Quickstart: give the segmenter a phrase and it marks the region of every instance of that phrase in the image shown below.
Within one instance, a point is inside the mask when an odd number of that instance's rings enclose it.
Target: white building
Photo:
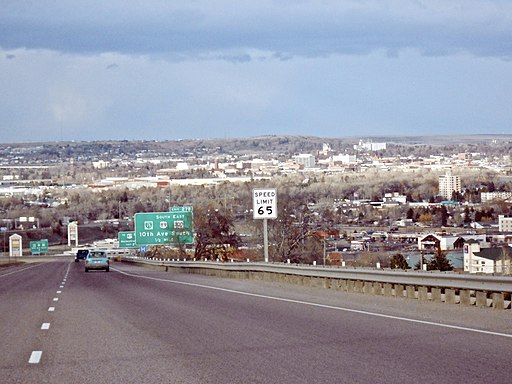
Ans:
[[[392,192],[394,193],[385,193],[384,199],[383,200],[385,203],[394,202],[401,204],[406,204],[407,202],[407,198],[405,195],[401,195],[397,192]]]
[[[314,155],[308,154],[300,154],[295,156],[294,155],[293,159],[296,163],[304,166],[304,168],[314,168],[316,164],[315,157]]]
[[[429,250],[434,251],[439,248],[443,251],[448,251],[462,249],[466,243],[474,241],[479,243],[482,248],[488,246],[486,235],[471,234],[451,235],[440,235],[432,233],[431,234],[421,235],[417,238],[418,244],[418,250]]]
[[[326,156],[329,155],[332,151],[332,149],[330,145],[331,144],[323,143],[322,148],[322,154]]]
[[[481,202],[484,203],[492,201],[499,201],[512,202],[512,192],[482,192],[481,195]]]
[[[109,165],[110,167],[110,162],[105,161],[101,160],[97,161],[93,161],[92,164],[94,169],[103,169],[108,167]]]
[[[499,231],[502,232],[512,232],[512,217],[506,217],[503,215],[499,215],[498,218],[499,222],[498,220]]]
[[[448,200],[451,200],[453,192],[461,192],[461,187],[460,176],[452,176],[451,170],[447,170],[445,174],[439,177],[439,195],[443,197]]]
[[[481,248],[481,244],[477,241],[473,240],[469,240],[464,245],[464,271],[471,273],[486,273],[490,274],[495,273],[510,274],[511,272],[512,248],[507,246],[503,247],[487,248]]]
[[[332,161],[333,163],[350,164],[356,164],[357,162],[357,156],[353,155],[343,154],[338,154],[340,155],[336,155],[332,156]]]
[[[387,146],[385,142],[383,143],[376,143],[369,141],[364,142],[363,140],[360,140],[358,144],[353,147],[356,150],[360,151],[364,150],[371,151],[376,151],[385,150]]]

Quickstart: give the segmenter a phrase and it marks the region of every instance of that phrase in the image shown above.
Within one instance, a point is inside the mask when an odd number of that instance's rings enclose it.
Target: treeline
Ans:
[[[190,205],[194,207],[196,228],[204,242],[197,247],[205,255],[226,254],[225,244],[232,244],[230,252],[243,244],[241,234],[261,237],[261,224],[252,219],[252,189],[260,187],[272,187],[277,189],[279,218],[269,222],[271,250],[274,260],[290,260],[300,262],[321,259],[323,252],[322,233],[341,225],[373,226],[377,225],[392,226],[394,221],[407,218],[427,226],[467,226],[473,221],[496,221],[499,214],[512,215],[511,205],[503,202],[483,205],[425,208],[413,208],[407,205],[400,205],[390,209],[376,209],[368,205],[354,207],[345,200],[366,199],[381,201],[385,193],[397,192],[408,196],[409,201],[430,201],[441,200],[437,195],[438,174],[431,172],[417,172],[413,174],[398,172],[368,172],[363,174],[307,175],[299,174],[275,177],[270,180],[241,183],[226,182],[212,186],[179,186],[168,188],[154,188],[101,190],[84,188],[48,190],[44,196],[10,197],[0,199],[0,210],[2,218],[36,217],[41,228],[49,228],[66,242],[66,222],[76,220],[81,225],[97,221],[106,222],[133,218],[135,213],[167,211],[170,206]],[[467,193],[476,199],[480,191],[508,187],[500,184],[492,173],[464,171],[461,175]],[[106,224],[105,237],[115,236],[116,228]]]
[[[365,173],[356,174],[286,175],[274,177],[270,180],[241,183],[226,182],[212,186],[175,186],[168,188],[112,189],[107,190],[84,188],[49,189],[43,196],[6,197],[0,198],[0,213],[3,218],[15,218],[23,216],[31,216],[39,218],[41,226],[47,227],[59,220],[66,218],[85,223],[97,220],[115,219],[131,217],[138,212],[165,211],[172,205],[189,205],[198,206],[210,204],[230,212],[238,219],[243,219],[252,206],[251,189],[258,187],[277,187],[279,203],[283,206],[287,201],[298,202],[293,206],[298,207],[303,204],[325,215],[335,215],[335,220],[342,223],[355,214],[354,210],[347,207],[345,200],[365,199],[373,201],[382,201],[385,194],[397,192],[406,196],[409,202],[437,202],[442,200],[438,195],[438,172],[417,172],[413,173],[369,171]],[[463,188],[462,200],[471,203],[480,203],[480,192],[496,190],[510,190],[510,183],[496,181],[495,175],[490,172],[477,172],[463,171],[461,175]],[[411,214],[407,205],[403,205],[386,211],[375,210],[370,207],[362,207],[360,213],[365,217],[378,220],[382,216],[395,220],[406,217],[418,219],[419,209]],[[498,202],[492,205],[492,212],[489,204],[481,209],[472,207],[471,212],[477,222],[479,217],[497,218],[497,214],[508,214],[510,204]]]

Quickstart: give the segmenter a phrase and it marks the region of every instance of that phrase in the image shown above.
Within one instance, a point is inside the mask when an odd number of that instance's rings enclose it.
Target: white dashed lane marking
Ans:
[[[48,330],[50,327],[50,323],[42,323],[41,328],[41,330]]]
[[[55,311],[55,307],[49,307],[48,310],[50,312],[54,312]]]
[[[31,354],[29,361],[30,364],[37,364],[39,363],[42,356],[42,351],[33,351]]]

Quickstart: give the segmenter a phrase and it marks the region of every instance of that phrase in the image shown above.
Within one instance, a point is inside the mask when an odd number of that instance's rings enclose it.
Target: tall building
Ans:
[[[316,162],[315,160],[315,156],[314,156],[310,154],[300,154],[295,156],[294,155],[293,159],[297,164],[301,165],[305,168],[311,168],[315,167]]]
[[[461,192],[461,187],[460,176],[452,176],[451,170],[447,170],[445,175],[439,177],[439,195],[443,197],[448,200],[451,200],[453,192]]]

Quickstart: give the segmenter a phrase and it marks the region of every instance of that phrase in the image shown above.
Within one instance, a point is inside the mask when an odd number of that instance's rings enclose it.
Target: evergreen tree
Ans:
[[[468,206],[466,206],[464,210],[464,223],[467,227],[471,222],[471,214]]]
[[[449,271],[453,270],[453,267],[450,262],[447,258],[446,253],[442,251],[439,247],[433,257],[427,264],[427,269],[430,270]]]
[[[404,270],[409,268],[408,264],[405,258],[401,253],[397,253],[391,257],[390,263],[390,267],[393,269],[404,269]]]

